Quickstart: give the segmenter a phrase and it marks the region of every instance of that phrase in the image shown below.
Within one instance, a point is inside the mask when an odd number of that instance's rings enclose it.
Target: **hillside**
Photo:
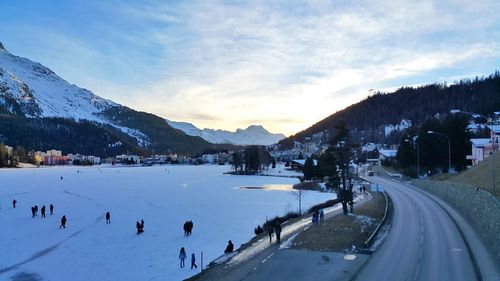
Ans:
[[[464,79],[453,85],[439,84],[426,85],[419,87],[403,87],[391,93],[378,93],[331,115],[308,128],[282,141],[284,145],[291,143],[291,139],[300,141],[316,133],[324,131],[332,132],[334,127],[340,120],[344,120],[349,128],[355,132],[363,131],[365,140],[369,140],[378,134],[379,127],[389,124],[398,124],[403,119],[410,120],[414,126],[418,126],[437,113],[446,115],[452,109],[458,109],[488,115],[500,108],[500,71],[487,77],[473,80]]]
[[[41,150],[56,148],[66,153],[85,153],[106,156],[129,152],[145,154],[153,150],[157,153],[173,152],[183,154],[196,154],[208,149],[223,149],[229,146],[214,145],[198,137],[190,136],[168,125],[163,118],[144,112],[139,112],[98,96],[90,91],[69,83],[42,64],[10,54],[0,42],[0,141],[12,146],[21,145],[28,149]]]
[[[500,153],[497,151],[492,158],[490,157],[482,161],[476,165],[469,169],[449,179],[451,181],[476,186],[486,190],[493,193],[493,171],[495,172],[495,185],[496,183],[495,194],[500,197]],[[493,169],[493,164],[495,165],[495,169]],[[493,159],[494,159],[495,163],[492,163]]]

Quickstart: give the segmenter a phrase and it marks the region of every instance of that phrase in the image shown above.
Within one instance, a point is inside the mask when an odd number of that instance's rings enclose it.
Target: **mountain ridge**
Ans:
[[[392,143],[399,144],[399,137],[385,138],[383,130],[387,124],[398,124],[402,119],[409,120],[413,126],[419,126],[429,119],[439,115],[443,116],[449,113],[451,109],[456,109],[488,115],[500,109],[500,72],[496,71],[487,77],[471,79],[463,79],[451,85],[437,83],[424,85],[417,87],[402,87],[392,92],[386,93],[378,92],[357,103],[351,105],[342,110],[336,112],[307,128],[279,142],[284,149],[292,147],[294,141],[302,141],[320,132],[328,132],[331,138],[334,134],[336,125],[343,120],[350,129],[353,135],[359,140],[363,138],[365,142]]]
[[[137,111],[101,97],[86,89],[71,84],[40,63],[9,53],[0,41],[0,142],[4,142],[12,146],[21,145],[29,149],[36,149],[56,148],[62,144],[54,139],[55,137],[43,131],[35,130],[36,125],[46,128],[52,133],[73,140],[75,147],[85,147],[81,144],[107,146],[111,148],[94,147],[82,149],[90,153],[99,153],[103,156],[112,156],[112,153],[132,151],[143,154],[153,150],[157,153],[164,153],[197,154],[209,148],[225,149],[227,145],[215,145],[208,142],[199,137],[190,136],[168,125],[162,118],[149,113]],[[95,143],[72,137],[80,134],[92,138],[93,134],[100,134],[106,136],[100,138]],[[18,130],[12,128],[11,124],[16,124]],[[74,153],[84,151],[65,151]],[[31,119],[41,119],[36,122]],[[83,125],[79,121],[85,121]]]
[[[226,130],[203,128],[205,129],[200,129],[192,124],[193,123],[173,121],[166,119],[166,122],[171,126],[182,131],[191,136],[198,136],[209,142],[223,144],[223,143],[237,145],[270,145],[278,142],[286,137],[285,135],[279,133],[275,134],[269,132],[261,125],[250,125],[245,129],[241,129],[239,128],[234,132]]]

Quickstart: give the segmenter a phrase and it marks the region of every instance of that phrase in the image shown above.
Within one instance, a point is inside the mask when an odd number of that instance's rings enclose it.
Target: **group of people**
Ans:
[[[273,233],[277,234],[276,235],[276,239],[277,243],[280,243],[282,229],[281,225],[277,220],[273,225],[269,223],[267,224],[266,229],[267,232],[269,236],[269,240],[271,244],[272,240]]]
[[[192,233],[193,226],[194,226],[192,221],[190,220],[188,221],[186,221],[183,226],[184,231],[184,235],[186,236],[190,236]]]
[[[179,254],[180,266],[181,268],[185,267],[185,260],[187,257],[187,255],[184,247],[181,247]],[[192,253],[191,256],[191,269],[196,268],[197,268],[196,261],[195,253]]]
[[[317,210],[313,212],[312,221],[314,223],[322,222],[324,219],[324,213],[323,209],[318,209],[320,210]]]
[[[31,207],[32,218],[35,218],[33,217],[38,216],[38,212],[39,208],[38,205],[35,205]],[[46,218],[46,206],[44,205],[40,208],[41,218]],[[61,219],[61,223],[59,228],[65,228],[65,227],[67,220],[64,214]],[[50,204],[49,207],[50,215],[53,215],[54,212],[54,208],[53,204]],[[17,200],[15,199],[14,198],[12,202],[13,208],[16,208]]]
[[[31,207],[32,217],[38,216],[38,205],[36,205]],[[40,210],[41,212],[41,217],[44,218],[46,217],[45,212],[46,214],[46,209],[45,205],[43,205]],[[49,207],[50,213],[50,215],[53,215],[54,206],[51,203]],[[16,206],[17,201],[14,199],[12,203],[13,204],[13,208],[17,207]]]
[[[366,193],[366,187],[364,186],[360,186],[359,188],[359,192],[362,193]]]
[[[138,221],[136,222],[137,234],[142,234],[144,231],[144,220],[141,219],[141,222]]]

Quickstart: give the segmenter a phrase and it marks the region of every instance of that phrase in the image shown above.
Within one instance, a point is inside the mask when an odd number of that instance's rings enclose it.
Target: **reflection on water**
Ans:
[[[249,186],[241,187],[241,189],[250,189],[269,190],[273,190],[288,191],[292,190],[293,185],[291,184],[265,184],[261,186]]]

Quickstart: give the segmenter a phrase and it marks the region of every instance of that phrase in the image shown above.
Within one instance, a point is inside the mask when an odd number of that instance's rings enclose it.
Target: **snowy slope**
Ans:
[[[61,117],[79,119],[86,119],[101,122],[106,122],[101,118],[94,115],[110,107],[119,105],[111,101],[104,99],[85,89],[80,88],[75,85],[70,84],[49,69],[38,63],[10,54],[0,42],[0,103],[4,103],[8,102],[9,98],[13,98],[21,104],[24,109],[24,113],[30,117]]]
[[[50,280],[54,281],[121,280],[182,280],[197,273],[201,269],[179,268],[178,254],[180,247],[184,247],[189,255],[194,252],[200,267],[200,253],[203,252],[205,265],[222,254],[228,240],[232,240],[236,248],[253,237],[253,228],[276,215],[281,215],[298,208],[297,200],[289,191],[245,189],[237,188],[244,186],[261,186],[265,184],[297,184],[297,179],[277,177],[222,175],[231,167],[215,165],[211,166],[113,167],[67,167],[28,169],[0,169],[1,186],[0,191],[0,225],[5,226],[0,233],[0,280]],[[306,193],[302,202],[304,208],[334,198],[331,193],[311,192]],[[30,207],[36,204],[40,206],[54,204],[55,211],[53,216],[31,218]],[[186,220],[194,220],[192,236],[184,238],[182,226]],[[145,220],[144,234],[140,235],[135,234],[135,221]],[[59,229],[59,222],[63,214],[68,218],[66,229]],[[106,224],[103,217],[107,210],[111,212],[111,224]],[[10,205],[14,198],[18,203],[15,209]],[[24,274],[34,278],[12,278]]]
[[[200,129],[196,127],[191,123],[166,120],[169,125],[184,132],[185,133],[192,136],[198,136],[209,142],[216,143],[228,143],[238,145],[268,145],[276,143],[286,137],[282,134],[275,134],[271,133],[261,126],[259,125],[252,125],[245,129],[238,129],[234,132],[224,130],[204,129]]]

